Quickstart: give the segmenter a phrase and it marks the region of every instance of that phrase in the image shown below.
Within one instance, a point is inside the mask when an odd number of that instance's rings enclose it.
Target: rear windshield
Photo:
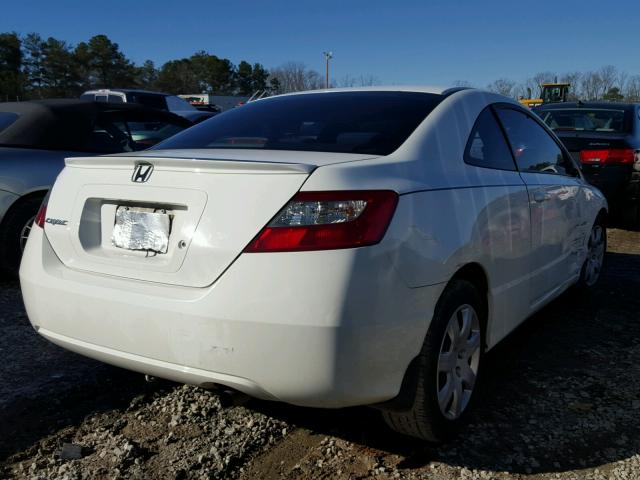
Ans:
[[[558,132],[567,131],[580,131],[624,133],[630,131],[630,127],[626,112],[622,109],[578,108],[560,108],[556,109],[546,109],[537,111],[538,114],[547,125],[552,129]]]
[[[18,119],[19,115],[15,113],[11,112],[0,112],[0,133],[11,125]]]
[[[444,97],[440,95],[411,92],[336,92],[332,93],[315,93],[276,97],[249,103],[216,116],[169,139],[153,148],[168,149],[214,148],[286,150],[387,155],[398,148]]]

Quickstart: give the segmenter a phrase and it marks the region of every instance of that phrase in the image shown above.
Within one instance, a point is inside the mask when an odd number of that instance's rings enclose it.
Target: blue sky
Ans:
[[[539,1],[443,0],[404,1],[353,0],[291,1],[282,0],[230,2],[197,0],[179,2],[140,0],[79,1],[75,0],[6,0],[0,20],[0,31],[34,32],[62,39],[74,44],[102,32],[118,43],[126,55],[139,64],[149,58],[159,65],[168,60],[188,56],[201,49],[238,63],[242,59],[272,67],[293,59],[324,73],[323,50],[333,51],[332,78],[339,80],[345,76],[373,75],[386,84],[450,84],[459,79],[482,87],[501,76],[519,81],[540,71],[584,71],[611,64],[632,74],[640,74],[640,2],[636,0],[609,2],[587,0]]]

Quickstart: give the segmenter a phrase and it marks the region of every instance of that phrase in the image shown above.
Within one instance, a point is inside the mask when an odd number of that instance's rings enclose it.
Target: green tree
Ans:
[[[22,60],[21,41],[17,34],[15,32],[0,34],[0,97],[1,101],[18,99],[23,94]]]
[[[251,95],[253,92],[253,67],[249,63],[245,61],[241,61],[238,65],[237,70],[237,90],[240,95]]]
[[[608,89],[608,90],[603,96],[603,100],[608,101],[621,101],[625,98],[624,97],[621,93],[619,88],[617,87],[612,87]]]
[[[75,54],[78,70],[85,81],[85,86],[92,88],[136,87],[136,67],[119,49],[118,44],[113,42],[105,35],[95,35],[87,43],[81,42],[75,49]]]
[[[241,95],[251,95],[257,91],[267,90],[269,88],[268,84],[269,72],[260,64],[256,62],[253,66],[245,61],[241,61],[237,67],[236,78],[236,83],[237,93]]]
[[[236,73],[233,63],[227,59],[222,59],[214,55],[210,55],[204,51],[200,51],[190,57],[191,64],[199,85],[198,93],[232,94],[236,88]]]
[[[23,38],[22,45],[24,58],[23,59],[23,70],[25,78],[25,93],[30,98],[43,98],[42,91],[45,74],[44,65],[45,47],[46,43],[38,33],[29,33]]]
[[[282,93],[282,86],[278,77],[274,76],[269,76],[267,90],[272,94],[277,94]]]
[[[81,92],[81,79],[78,73],[72,48],[66,42],[50,37],[44,42],[42,50],[41,69],[42,73],[40,91],[42,97],[77,97]]]
[[[154,63],[150,60],[146,60],[143,65],[137,68],[136,81],[137,85],[143,88],[148,89],[153,89],[158,79],[158,71],[155,67]]]
[[[255,63],[253,66],[252,77],[252,87],[253,91],[262,90],[266,90],[269,88],[268,85],[269,72],[259,63]]]
[[[201,93],[200,86],[193,68],[192,62],[188,59],[168,61],[160,69],[157,80],[154,87],[164,92],[176,94],[185,93]]]

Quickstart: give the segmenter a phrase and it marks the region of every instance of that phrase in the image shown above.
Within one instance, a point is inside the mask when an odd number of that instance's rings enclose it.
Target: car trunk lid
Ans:
[[[184,159],[149,155],[99,157],[67,159],[65,168],[53,187],[47,209],[46,235],[58,257],[69,268],[131,279],[192,287],[204,287],[213,283],[228,267],[254,237],[300,188],[308,176],[317,167],[314,157],[299,151],[302,162],[278,162],[264,155],[259,162],[251,152],[240,155],[236,152],[231,158],[203,159],[182,152]],[[166,252],[133,250],[116,246],[114,239],[118,207],[129,207],[132,211],[157,212],[170,216],[170,229]],[[139,164],[150,165],[154,168],[145,182],[136,177],[133,172]],[[355,154],[330,155],[334,162],[354,160]]]

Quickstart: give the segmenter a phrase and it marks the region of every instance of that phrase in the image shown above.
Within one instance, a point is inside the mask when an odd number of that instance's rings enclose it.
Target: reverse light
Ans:
[[[582,150],[580,153],[580,157],[581,163],[590,164],[633,164],[636,159],[635,149],[603,149],[601,150]]]
[[[397,205],[398,195],[392,191],[377,190],[373,191],[349,191],[299,192],[293,198],[252,241],[245,249],[246,253],[269,252],[324,250],[360,247],[376,244],[381,241],[387,229]]]

